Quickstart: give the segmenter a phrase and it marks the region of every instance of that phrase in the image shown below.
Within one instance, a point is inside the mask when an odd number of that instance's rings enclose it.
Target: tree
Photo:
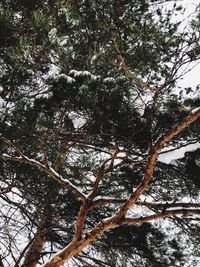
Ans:
[[[1,115],[0,179],[1,183],[1,226],[2,266],[16,266],[32,267],[44,263],[45,267],[57,267],[68,261],[79,266],[177,266],[187,261],[190,256],[180,252],[183,244],[177,236],[170,237],[161,226],[157,227],[155,223],[169,217],[169,225],[177,225],[176,229],[185,233],[188,227],[197,231],[200,209],[198,200],[199,190],[198,173],[190,162],[197,164],[193,157],[185,158],[186,162],[167,164],[157,161],[164,148],[172,146],[176,149],[190,143],[198,143],[200,110],[198,98],[185,98],[190,88],[178,88],[178,80],[199,62],[199,11],[197,6],[193,19],[183,28],[183,21],[173,23],[174,16],[184,11],[176,2],[168,9],[166,1],[139,0],[135,1],[61,1],[3,0],[0,4],[0,49],[1,71],[0,79]],[[190,232],[186,234],[192,244],[199,238]],[[190,182],[186,179],[191,176]]]

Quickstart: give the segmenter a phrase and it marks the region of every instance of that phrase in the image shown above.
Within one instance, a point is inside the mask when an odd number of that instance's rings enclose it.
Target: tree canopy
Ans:
[[[200,20],[199,5],[194,6],[193,14],[186,16],[184,1],[150,0],[119,1],[113,0],[69,0],[65,1],[57,0],[1,0],[0,5],[0,178],[0,204],[1,208],[0,223],[0,266],[27,267],[57,267],[67,263],[71,266],[117,267],[132,266],[162,267],[167,266],[197,266],[199,256],[200,182],[200,152],[198,148],[200,139],[200,102],[199,87],[194,88],[181,86],[179,81],[200,62]],[[167,163],[160,160],[160,155],[176,150],[196,143],[196,150],[185,153],[184,157]]]

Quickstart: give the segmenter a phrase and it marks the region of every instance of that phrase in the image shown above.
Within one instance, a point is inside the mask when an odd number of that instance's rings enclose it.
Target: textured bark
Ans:
[[[105,231],[116,228],[119,225],[114,222],[113,221],[113,217],[111,217],[99,223],[96,227],[91,230],[85,238],[80,241],[71,242],[70,244],[58,253],[49,261],[43,266],[46,267],[58,267],[64,264],[65,261],[73,257],[73,256],[77,256],[82,250],[90,244],[98,239]]]
[[[4,267],[4,266],[1,256],[0,257],[0,267]]]
[[[26,255],[24,262],[22,266],[25,267],[35,267],[38,262],[39,257],[40,258],[43,247],[46,241],[45,240],[45,234],[39,234],[34,240]]]
[[[114,216],[104,220],[95,227],[95,228],[91,230],[90,234],[84,239],[78,242],[72,242],[49,261],[42,267],[58,267],[64,264],[65,261],[73,257],[74,256],[76,256],[87,246],[98,239],[104,232],[115,228],[119,226],[115,221],[114,223]],[[154,214],[146,217],[134,218],[126,218],[121,221],[121,224],[142,224],[142,223],[169,217],[174,216],[180,215],[187,216],[195,214],[199,215],[200,214],[200,210],[198,209],[181,209],[177,210],[166,211],[156,214]]]
[[[107,170],[106,171],[103,167],[95,181],[90,195],[86,196],[75,186],[69,181],[64,180],[59,174],[50,167],[42,164],[35,160],[31,159],[26,156],[14,145],[8,139],[2,139],[3,142],[15,149],[19,157],[15,157],[7,155],[1,157],[11,160],[23,161],[44,171],[48,174],[55,180],[63,186],[69,189],[82,199],[83,204],[80,209],[76,224],[76,232],[72,241],[69,245],[59,252],[49,261],[43,267],[59,267],[66,261],[74,256],[76,256],[86,247],[91,243],[95,241],[106,231],[117,227],[123,224],[141,224],[141,223],[157,219],[164,218],[171,216],[182,215],[188,216],[194,214],[200,214],[200,210],[196,209],[182,209],[174,211],[167,211],[145,217],[135,218],[125,218],[127,211],[136,204],[138,199],[148,186],[153,176],[154,170],[156,165],[157,157],[161,150],[165,145],[168,142],[200,117],[200,108],[198,108],[175,127],[170,130],[166,135],[160,138],[153,146],[150,152],[146,165],[146,170],[143,179],[135,191],[115,214],[115,215],[102,221],[90,231],[88,232],[86,237],[82,237],[82,234],[87,213],[93,205],[94,209],[96,207],[92,201],[98,190],[99,182],[103,177]],[[32,244],[27,254],[24,262],[24,266],[29,267],[35,267],[45,242],[45,235],[44,232],[37,235]],[[109,169],[112,169],[112,165],[113,161],[117,155],[118,151],[116,150],[112,157]]]
[[[42,252],[44,245],[46,241],[46,235],[47,231],[39,229],[38,230],[27,252],[22,266],[25,267],[36,267],[37,264]],[[41,228],[45,229],[46,223],[47,223],[47,219],[45,215],[41,215]]]
[[[177,210],[172,210],[164,211],[160,213],[154,214],[149,216],[137,218],[128,218],[124,219],[123,224],[131,225],[134,224],[141,224],[145,222],[148,222],[154,220],[162,219],[170,217],[174,217],[179,215],[186,216],[195,215],[200,215],[200,209],[181,209]]]
[[[146,165],[146,170],[143,178],[141,182],[135,191],[122,206],[119,210],[115,215],[102,221],[94,228],[89,232],[87,237],[81,240],[75,240],[71,242],[68,246],[58,253],[49,261],[43,267],[58,267],[64,264],[64,262],[73,257],[77,255],[86,247],[91,243],[95,241],[106,231],[117,227],[122,224],[141,224],[141,223],[167,217],[179,215],[184,215],[186,216],[194,214],[200,214],[200,210],[192,210],[182,209],[178,210],[166,211],[160,213],[145,217],[135,218],[125,218],[127,211],[132,207],[133,207],[140,196],[145,190],[148,186],[152,178],[154,170],[156,165],[157,157],[159,153],[166,143],[173,139],[177,135],[200,117],[200,109],[197,109],[197,111],[189,115],[180,123],[163,137],[155,143],[155,144],[152,148],[151,152]],[[80,211],[81,216],[78,218],[83,218],[84,208],[82,206],[83,210]],[[82,226],[83,220],[80,225]]]
[[[195,121],[200,117],[200,108],[198,108],[195,112],[190,114],[181,122],[175,127],[170,130],[166,135],[156,142],[154,146],[153,145],[152,150],[146,165],[146,171],[144,176],[141,182],[138,186],[134,193],[131,195],[127,201],[117,213],[117,217],[120,218],[124,217],[130,207],[132,207],[140,196],[145,190],[148,186],[151,180],[156,165],[157,157],[162,148],[171,140]]]

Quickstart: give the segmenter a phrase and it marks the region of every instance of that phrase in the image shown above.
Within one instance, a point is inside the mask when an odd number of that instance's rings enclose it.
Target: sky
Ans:
[[[168,147],[166,150],[165,148],[161,151],[161,154],[158,159],[159,161],[167,163],[167,164],[176,159],[178,159],[184,157],[185,152],[197,150],[197,147],[200,147],[200,143],[198,142],[199,143],[189,145],[176,150],[174,150],[168,153],[164,153],[162,154],[164,151],[173,149],[175,147]],[[189,68],[193,69],[187,73],[179,80],[178,84],[181,88],[185,88],[190,87],[194,89],[199,85],[200,85],[200,64],[196,65],[194,64],[189,66]],[[186,24],[188,20],[191,20],[194,11],[198,4],[200,4],[200,0],[177,0],[177,4],[181,4],[184,8],[186,8],[185,16],[186,20],[185,22]],[[187,96],[191,97],[200,97],[200,89],[189,95]],[[179,17],[176,17],[175,20],[179,21]],[[174,1],[171,2],[174,3]],[[168,4],[171,5],[171,3]]]

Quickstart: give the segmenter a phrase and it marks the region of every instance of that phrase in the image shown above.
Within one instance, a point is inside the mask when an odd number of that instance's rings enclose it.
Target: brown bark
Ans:
[[[74,236],[73,241],[79,241],[81,238],[82,233],[84,229],[84,225],[87,214],[90,209],[92,201],[96,195],[98,191],[100,181],[104,176],[107,173],[111,170],[113,169],[114,160],[116,159],[118,152],[119,154],[119,149],[117,146],[111,158],[106,160],[101,167],[99,172],[93,184],[93,188],[91,192],[88,196],[86,200],[83,202],[81,207],[80,208],[78,216],[76,222],[76,231]],[[110,160],[110,163],[108,167],[106,169],[106,162],[107,164]]]
[[[87,246],[98,239],[104,232],[115,228],[119,226],[118,224],[113,221],[114,216],[104,220],[91,230],[88,236],[84,239],[78,242],[73,242],[71,243],[59,253],[51,260],[44,265],[44,267],[58,267],[64,264],[65,261],[74,256],[76,256]],[[195,214],[200,214],[200,210],[198,209],[179,209],[181,210],[176,210],[166,211],[156,214],[151,215],[149,216],[137,218],[126,218],[121,221],[122,224],[142,224],[142,223],[169,217],[171,216],[175,216],[180,215],[187,216]]]
[[[188,203],[184,202],[180,203],[182,202],[168,203],[169,202],[161,203],[145,202],[137,201],[137,203],[135,204],[143,206],[150,208],[159,209],[180,208],[180,207],[189,208],[200,208],[200,203]]]
[[[2,156],[1,157],[1,158],[9,160],[14,160],[27,163],[28,164],[34,166],[39,169],[43,171],[62,186],[67,188],[70,189],[70,190],[84,201],[86,198],[84,194],[75,186],[67,179],[65,179],[58,173],[52,168],[48,165],[43,164],[38,161],[31,159],[23,154],[23,152],[18,148],[9,140],[5,138],[1,138],[1,141],[6,144],[13,148],[15,151],[19,156],[20,157],[6,155]]]
[[[126,218],[123,220],[123,224],[131,225],[134,224],[141,224],[145,222],[148,222],[154,220],[162,219],[170,217],[174,217],[179,215],[186,216],[196,215],[200,215],[200,209],[181,209],[177,210],[172,210],[164,211],[160,213],[154,214],[149,216],[137,218]]]
[[[140,196],[145,190],[148,186],[151,180],[156,165],[157,157],[162,148],[166,145],[165,144],[171,140],[192,123],[197,120],[200,116],[200,108],[195,112],[191,114],[190,114],[181,122],[174,128],[170,131],[163,137],[155,143],[156,144],[152,147],[152,151],[147,162],[146,167],[146,171],[144,176],[141,182],[138,186],[134,193],[131,195],[127,201],[117,213],[117,217],[120,218],[124,217],[130,207],[132,207]]]
[[[185,210],[183,209],[174,211],[167,211],[157,214],[145,217],[129,219],[125,218],[125,216],[130,207],[134,205],[140,196],[145,190],[148,186],[152,178],[153,174],[156,164],[157,157],[159,153],[166,143],[173,139],[177,135],[200,117],[200,108],[197,111],[189,115],[180,123],[162,138],[156,142],[152,149],[146,165],[146,171],[144,176],[141,182],[135,191],[122,206],[116,214],[112,217],[105,219],[94,228],[92,229],[87,237],[79,241],[74,240],[71,243],[44,265],[44,267],[58,267],[62,265],[67,260],[72,257],[77,255],[87,246],[91,243],[98,239],[105,231],[115,228],[124,223],[127,224],[136,224],[167,217],[171,216],[182,215],[200,214],[200,210]]]
[[[138,199],[148,186],[152,178],[156,164],[157,156],[166,143],[173,139],[177,135],[200,117],[200,109],[197,109],[196,111],[189,115],[180,123],[154,144],[147,161],[145,174],[141,182],[138,186],[134,193],[133,193],[116,213],[115,215],[104,220],[91,230],[85,238],[81,236],[87,212],[92,205],[92,200],[95,196],[98,189],[99,182],[105,173],[99,175],[94,183],[94,187],[89,197],[87,197],[69,181],[64,180],[62,177],[51,168],[27,157],[7,139],[3,139],[3,142],[11,146],[17,153],[20,157],[4,156],[8,159],[13,160],[20,160],[37,167],[44,171],[57,181],[62,185],[67,187],[82,199],[83,203],[77,218],[77,227],[75,237],[70,244],[57,254],[49,261],[43,267],[59,267],[67,260],[74,256],[78,255],[85,247],[96,240],[106,231],[117,227],[122,224],[140,224],[144,222],[171,216],[182,215],[188,216],[194,214],[200,214],[200,210],[196,209],[185,209],[165,211],[160,213],[145,217],[135,218],[124,218],[128,210],[135,205]],[[30,261],[28,267],[35,267],[34,256],[35,254],[35,258],[40,254],[45,241],[44,235],[38,235],[35,239],[30,249],[27,254],[26,259]],[[114,152],[114,158],[117,154],[117,151],[116,154]]]
[[[36,266],[41,255],[41,253],[43,249],[44,245],[46,241],[45,239],[45,235],[43,232],[41,235],[39,232],[33,241],[32,244],[29,249],[27,253],[26,254],[23,265],[21,266],[26,267],[34,267]]]
[[[46,213],[45,215],[43,211],[41,215],[40,225],[41,225],[40,229],[38,229],[36,234],[27,252],[22,266],[25,267],[36,267],[37,264],[39,259],[40,259],[43,248],[46,241],[46,235],[48,231],[48,229],[45,229],[47,222],[47,218]]]
[[[78,255],[83,249],[91,243],[95,241],[107,230],[109,230],[118,226],[114,221],[113,223],[112,217],[105,220],[104,220],[100,223],[94,228],[90,231],[86,238],[82,239],[81,241],[75,242],[72,241],[68,246],[61,251],[48,262],[43,266],[45,267],[58,267],[62,265],[66,260]]]

